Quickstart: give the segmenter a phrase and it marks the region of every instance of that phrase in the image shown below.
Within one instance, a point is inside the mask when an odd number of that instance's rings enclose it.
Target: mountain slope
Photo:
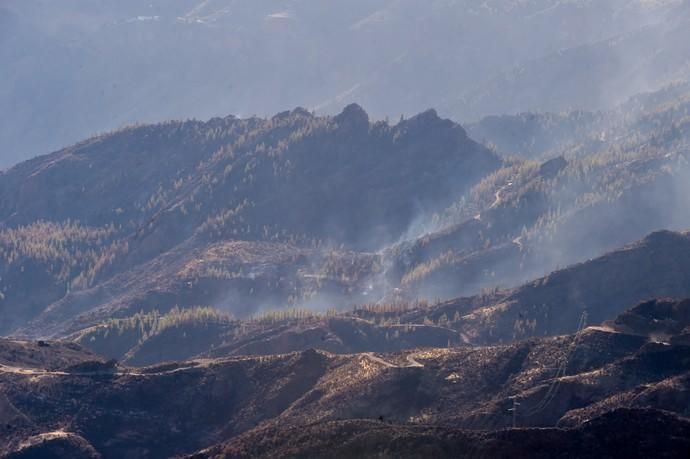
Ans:
[[[139,312],[202,305],[225,308],[241,317],[286,305],[324,310],[381,300],[392,302],[476,295],[483,288],[516,286],[557,269],[616,249],[659,229],[690,228],[688,149],[690,126],[684,101],[669,104],[670,92],[630,102],[631,118],[613,131],[628,135],[619,141],[604,142],[597,148],[542,162],[503,159],[468,138],[463,128],[429,111],[394,125],[370,122],[361,107],[351,106],[336,117],[317,117],[299,109],[267,119],[225,119],[135,127],[95,138],[62,151],[24,163],[0,175],[1,307],[10,312],[3,333],[16,330],[31,336],[65,335],[113,317],[127,317]]]
[[[451,202],[503,163],[496,155],[468,138],[463,128],[428,111],[393,126],[382,122],[371,123],[363,109],[353,104],[336,117],[316,117],[299,108],[268,119],[214,119],[204,123],[194,121],[135,127],[94,138],[61,151],[23,163],[0,175],[0,236],[2,281],[0,307],[11,320],[2,324],[4,334],[44,313],[42,326],[62,326],[79,314],[99,309],[103,320],[122,308],[130,313],[156,308],[166,310],[178,305],[217,304],[241,314],[249,314],[258,308],[307,301],[321,290],[334,298],[334,306],[369,289],[368,277],[381,269],[372,251],[405,235],[422,216]]]
[[[292,429],[326,425],[325,438],[311,445],[336,441],[342,434],[336,421],[351,420],[355,425],[383,419],[387,428],[400,433],[428,429],[463,429],[492,431],[478,434],[457,431],[457,435],[488,439],[495,435],[524,435],[539,443],[553,435],[573,435],[553,428],[561,425],[575,431],[600,423],[586,414],[587,410],[603,420],[617,417],[615,409],[630,408],[630,421],[646,427],[665,425],[671,430],[687,422],[674,417],[689,415],[687,391],[690,369],[690,347],[672,339],[665,343],[652,342],[649,335],[621,332],[604,326],[585,328],[572,335],[524,341],[505,346],[436,348],[389,354],[370,353],[337,355],[311,350],[291,354],[194,360],[138,369],[116,366],[83,352],[76,362],[51,365],[50,352],[59,357],[64,352],[56,342],[42,343],[43,364],[25,364],[21,359],[4,361],[0,367],[0,392],[15,415],[1,434],[3,453],[14,451],[27,438],[59,430],[84,441],[107,458],[133,454],[143,457],[162,457],[193,452],[224,441],[230,443],[202,454],[246,451],[250,444],[264,449],[272,446],[250,440],[269,431],[279,449]],[[660,301],[653,314],[639,317],[649,326],[674,317],[678,330],[687,328],[688,302]],[[686,447],[669,429],[650,437],[667,445],[668,454]],[[6,356],[18,347],[28,349],[37,344],[2,342],[0,346]],[[495,431],[515,424],[523,430],[505,434]],[[516,399],[520,407],[514,418],[509,409]],[[649,307],[641,306],[627,314],[637,314]],[[673,410],[673,417],[652,410]],[[552,428],[544,432],[530,427]]]
[[[686,263],[690,242],[690,233],[656,232],[639,242],[589,261],[568,267],[514,289],[499,290],[468,298],[463,298],[442,303],[428,311],[411,312],[400,320],[420,323],[425,318],[436,321],[442,316],[451,321],[450,327],[461,331],[471,342],[484,343],[504,342],[533,336],[556,335],[575,331],[583,313],[587,313],[589,323],[597,323],[614,318],[632,304],[659,297],[685,297],[690,295],[688,291],[690,268]]]
[[[575,155],[579,157],[595,154],[617,146],[630,144],[631,140],[646,136],[664,127],[670,127],[688,118],[690,100],[690,83],[681,81],[667,85],[656,91],[639,93],[614,108],[597,111],[572,111],[557,113],[529,112],[512,115],[489,116],[477,122],[466,125],[469,135],[485,144],[491,145],[501,153],[529,158],[550,158],[566,154]]]
[[[593,40],[571,48],[558,50],[533,61],[521,63],[513,69],[481,82],[479,86],[466,91],[464,95],[442,109],[463,114],[470,119],[489,115],[512,114],[527,111],[597,110],[610,108],[641,92],[653,91],[675,81],[688,79],[690,68],[688,41],[688,4],[680,2],[677,11],[656,23],[647,25],[620,35],[614,34],[601,41]]]
[[[316,312],[302,309],[280,310],[245,320],[237,320],[226,314],[210,309],[176,309],[167,314],[152,313],[102,321],[97,325],[76,329],[68,338],[108,357],[120,359],[130,365],[144,365],[200,356],[221,357],[239,355],[272,355],[313,348],[340,354],[359,352],[392,352],[417,348],[508,343],[532,337],[555,336],[576,331],[583,320],[589,324],[613,320],[630,306],[653,298],[681,298],[690,296],[690,267],[686,261],[690,255],[690,233],[657,232],[643,240],[589,261],[571,266],[512,289],[486,291],[478,295],[431,304],[427,302],[360,305],[349,311]],[[621,315],[621,331],[634,334],[636,320],[648,325],[649,312],[642,317]],[[662,321],[656,332],[659,336],[672,335],[684,336],[682,328]]]
[[[370,454],[373,450],[380,458],[419,458],[423,457],[454,458],[460,450],[466,458],[552,458],[555,452],[563,457],[593,458],[608,457],[636,457],[683,458],[690,448],[686,439],[690,429],[689,421],[662,413],[633,410],[619,410],[595,419],[575,429],[568,430],[546,429],[521,429],[480,434],[437,427],[417,427],[406,425],[393,425],[372,421],[339,421],[315,424],[297,429],[266,429],[252,432],[226,444],[189,456],[194,459],[231,457],[236,458],[264,457],[269,458],[286,458],[319,457],[346,458]],[[626,429],[619,430],[621,422],[626,424]],[[655,432],[666,432],[662,439]]]
[[[577,124],[584,117],[582,134],[573,133],[573,144],[565,143],[554,151],[565,154],[545,161],[515,160],[485,179],[437,217],[437,229],[415,240],[404,242],[385,251],[385,264],[390,266],[387,272],[389,284],[400,284],[402,297],[446,298],[474,294],[481,288],[506,287],[516,285],[564,266],[583,261],[637,240],[654,231],[665,229],[683,230],[690,226],[690,172],[688,168],[690,129],[687,86],[682,85],[632,100],[617,111],[586,115],[571,114],[556,121]],[[549,115],[539,115],[537,123],[549,123]],[[594,118],[593,127],[586,127],[588,116]],[[514,122],[523,130],[519,116]]]

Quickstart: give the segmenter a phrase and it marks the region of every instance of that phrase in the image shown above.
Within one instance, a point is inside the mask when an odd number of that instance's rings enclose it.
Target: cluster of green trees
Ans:
[[[338,311],[334,309],[329,309],[325,311],[321,311],[303,308],[287,308],[263,312],[253,316],[248,322],[261,325],[264,324],[271,324],[287,322],[287,323],[296,322],[303,322],[307,323],[313,321],[338,316]]]
[[[0,230],[0,272],[4,272],[6,278],[14,271],[23,271],[28,266],[39,267],[48,273],[56,282],[67,284],[70,289],[82,289],[91,286],[101,271],[113,264],[118,257],[127,253],[128,245],[126,241],[115,239],[120,231],[112,224],[97,228],[82,225],[78,222],[68,220],[63,222],[38,221],[29,225]]]
[[[353,306],[353,315],[366,318],[378,316],[390,316],[400,315],[413,310],[422,310],[429,309],[439,303],[437,302],[432,302],[427,299],[419,298],[412,301],[370,303]]]
[[[109,319],[97,327],[95,336],[91,330],[92,336],[107,338],[112,334],[119,336],[133,333],[138,336],[139,342],[143,342],[150,337],[158,334],[169,328],[178,328],[190,326],[206,326],[211,324],[222,325],[232,325],[238,322],[231,314],[209,307],[199,307],[183,308],[176,306],[166,313],[160,313],[157,309],[150,312],[141,311],[129,317]]]

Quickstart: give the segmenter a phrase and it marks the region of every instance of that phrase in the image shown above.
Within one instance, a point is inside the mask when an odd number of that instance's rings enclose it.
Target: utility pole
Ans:
[[[512,427],[516,429],[517,423],[517,414],[518,406],[520,406],[520,404],[517,400],[517,396],[513,396],[509,398],[511,398],[513,402],[512,408],[508,409],[508,411],[512,411]]]

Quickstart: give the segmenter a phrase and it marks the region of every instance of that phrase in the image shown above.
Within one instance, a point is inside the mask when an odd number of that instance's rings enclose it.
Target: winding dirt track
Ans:
[[[102,376],[125,376],[136,377],[159,376],[168,375],[189,370],[201,368],[204,365],[195,365],[177,368],[161,372],[148,372],[144,373],[131,371],[94,371],[90,372],[86,371],[80,372],[51,371],[42,369],[15,367],[0,364],[0,373],[21,375],[26,376],[58,376],[62,377],[75,376],[89,377]]]
[[[406,355],[407,365],[400,365],[394,364],[383,359],[377,356],[372,353],[364,353],[363,355],[367,358],[374,362],[385,366],[389,368],[422,368],[425,366],[416,360],[416,358],[419,354],[417,353]]]
[[[605,325],[602,325],[598,326],[589,326],[584,330],[592,330],[599,331],[607,333],[610,333],[621,334],[621,332],[610,327],[610,326]]]
[[[496,192],[494,196],[495,197],[495,201],[493,202],[489,208],[490,209],[492,209],[500,205],[501,201],[501,194],[505,187],[503,187],[497,191]]]
[[[513,185],[512,184],[512,183],[505,185],[495,192],[494,197],[495,199],[488,209],[493,209],[500,205],[502,203],[502,199],[501,195],[503,191]],[[476,220],[481,221],[481,213],[479,213],[473,217]]]
[[[186,366],[160,372],[119,371],[80,371],[82,372],[53,371],[35,368],[26,368],[0,364],[0,374],[11,374],[24,376],[43,377],[92,377],[103,376],[136,377],[161,376],[174,374],[180,372],[196,369],[207,366],[208,362],[198,362],[196,365]],[[377,356],[372,352],[362,354],[363,356],[374,362],[389,368],[422,368],[425,366],[417,360],[419,353],[410,354],[406,356],[406,364],[402,365],[394,364]]]
[[[119,371],[107,372],[109,371],[77,372],[54,371],[32,368],[26,368],[11,366],[0,364],[0,374],[13,374],[27,376],[58,376],[62,377],[75,376],[89,377],[110,375],[115,376],[143,377],[152,376],[164,376],[208,366],[208,362],[201,361],[194,365],[186,366],[160,372]],[[421,353],[413,353],[406,356],[406,364],[402,365],[397,364],[387,361],[371,352],[361,354],[366,358],[373,362],[384,366],[388,368],[424,368],[424,365],[417,360]],[[609,333],[622,333],[607,326],[589,326],[586,329],[599,331]],[[468,342],[467,338],[463,336],[463,341]]]
[[[13,374],[29,376],[45,376],[50,375],[65,376],[70,375],[66,372],[52,371],[43,370],[28,368],[24,368],[4,365],[0,363],[0,373]]]

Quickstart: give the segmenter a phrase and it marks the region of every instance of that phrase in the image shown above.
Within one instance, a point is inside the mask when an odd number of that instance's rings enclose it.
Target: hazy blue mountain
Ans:
[[[265,116],[298,105],[333,115],[353,101],[364,105],[374,118],[408,116],[434,106],[461,122],[487,115],[529,110],[588,109],[624,98],[641,89],[654,89],[655,84],[687,73],[686,31],[678,20],[688,15],[681,1],[612,0],[607,2],[546,0],[485,2],[440,0],[422,3],[412,0],[362,0],[321,3],[301,0],[256,2],[183,0],[139,2],[5,0],[0,17],[0,167],[52,151],[92,135],[135,122],[256,114]],[[641,61],[620,58],[640,48],[644,53]],[[664,51],[656,57],[649,52],[658,48]],[[644,82],[631,78],[630,74],[644,76]]]

